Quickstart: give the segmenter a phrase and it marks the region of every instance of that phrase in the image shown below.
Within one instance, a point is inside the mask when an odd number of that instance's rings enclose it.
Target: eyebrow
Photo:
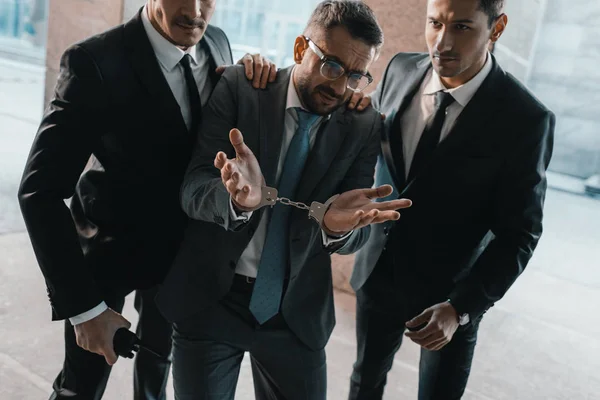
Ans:
[[[458,19],[460,20],[454,20],[450,22],[452,23],[474,23],[474,21],[470,19]],[[428,19],[431,20],[438,21],[438,19],[431,16],[429,16]]]

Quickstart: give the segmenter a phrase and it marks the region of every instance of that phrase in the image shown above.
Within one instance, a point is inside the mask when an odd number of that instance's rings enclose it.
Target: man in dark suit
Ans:
[[[179,254],[157,297],[159,308],[174,325],[173,377],[177,399],[233,399],[244,352],[250,353],[257,399],[324,399],[326,394],[326,366],[324,349],[335,323],[330,262],[331,252],[346,254],[356,250],[367,240],[370,224],[398,218],[397,208],[409,206],[409,200],[373,203],[372,198],[389,195],[391,186],[371,189],[378,150],[381,115],[371,108],[359,113],[342,108],[354,91],[361,91],[373,80],[367,72],[382,44],[383,36],[372,12],[364,3],[346,0],[323,1],[315,10],[303,35],[297,38],[294,47],[296,65],[279,71],[276,81],[263,92],[254,91],[245,81],[239,68],[227,70],[216,88],[205,114],[197,148],[184,179],[182,190],[182,206],[191,219]],[[279,197],[310,204],[313,200],[324,203],[334,195],[342,193],[328,208],[321,226],[308,218],[308,212],[278,203],[272,208],[260,208],[264,185],[277,188]]]
[[[187,222],[178,201],[181,182],[193,148],[195,133],[202,117],[202,108],[219,80],[218,66],[232,63],[231,49],[225,33],[208,23],[215,7],[214,1],[168,0],[151,0],[129,22],[70,47],[63,55],[55,95],[46,111],[28,159],[19,192],[21,208],[39,264],[46,280],[54,320],[65,320],[65,359],[62,371],[54,381],[52,399],[101,399],[112,366],[118,360],[112,345],[115,330],[131,325],[120,314],[127,294],[136,289],[135,304],[140,316],[137,331],[141,339],[164,356],[159,358],[142,349],[135,358],[135,399],[163,399],[170,366],[171,326],[159,313],[154,302],[157,283],[161,282],[172,262]],[[268,79],[275,79],[276,68],[258,55],[245,57],[248,78],[253,78],[254,87],[265,86]],[[72,197],[70,212],[62,200]]]
[[[373,227],[369,242],[357,255],[351,283],[357,294],[357,330],[358,354],[351,380],[350,399],[381,399],[387,376],[404,334],[422,347],[419,380],[419,400],[448,400],[461,398],[467,383],[482,315],[504,295],[526,266],[542,234],[542,213],[546,187],[545,172],[550,161],[553,145],[554,115],[511,75],[503,71],[487,48],[498,40],[507,23],[502,0],[428,0],[426,36],[429,54],[397,54],[389,64],[382,81],[372,98],[375,107],[387,116],[382,136],[382,154],[377,167],[376,184],[393,183],[399,196],[412,199],[413,205],[399,221]]]

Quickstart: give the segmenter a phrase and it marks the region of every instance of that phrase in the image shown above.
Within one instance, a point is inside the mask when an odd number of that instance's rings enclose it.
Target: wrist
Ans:
[[[335,238],[340,238],[348,234],[350,231],[343,232],[333,231],[332,231],[325,226],[325,222],[324,224],[323,222],[322,229],[328,236]]]
[[[452,303],[450,299],[449,298],[446,302],[447,305],[451,308],[455,315],[456,319],[460,326],[467,325],[470,321],[470,319],[469,314],[456,309],[456,308]]]
[[[245,207],[236,202],[232,195],[231,197],[231,202],[234,209],[238,214],[244,212],[251,212],[255,211],[255,208],[251,208]]]

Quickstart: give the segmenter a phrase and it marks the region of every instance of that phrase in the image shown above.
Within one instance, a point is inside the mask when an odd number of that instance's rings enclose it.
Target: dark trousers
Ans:
[[[234,400],[241,363],[245,352],[249,352],[253,375],[256,400],[326,400],[326,362],[324,350],[313,351],[298,340],[288,327],[281,315],[277,315],[262,325],[258,325],[248,308],[253,287],[253,283],[236,274],[231,290],[219,304],[204,311],[200,314],[174,325],[173,346],[173,371],[175,395],[176,400]]]
[[[150,347],[165,356],[160,358],[142,349],[135,357],[134,374],[134,400],[166,400],[166,385],[170,368],[171,339],[172,331],[171,325],[160,315],[154,301],[157,288],[151,289],[137,291],[135,297],[135,306],[139,314],[139,320],[136,333]],[[62,370],[54,381],[53,390],[50,400],[99,400],[103,396],[110,373],[111,368],[106,362],[104,357],[84,350],[77,345],[73,326],[66,319],[65,324],[65,358]],[[126,295],[121,294],[105,300],[108,306],[118,312],[122,312]],[[118,362],[128,362],[125,358]]]
[[[391,271],[391,265],[381,265],[388,261],[384,255],[365,284],[357,293],[357,357],[351,378],[349,400],[369,400],[382,399],[388,373],[392,367],[395,354],[401,346],[406,322],[419,314],[426,308],[446,300],[433,294],[438,291],[405,277],[403,285]],[[477,339],[479,319],[458,329],[450,343],[439,351],[431,351],[421,348],[418,400],[456,400],[461,398],[466,388]]]

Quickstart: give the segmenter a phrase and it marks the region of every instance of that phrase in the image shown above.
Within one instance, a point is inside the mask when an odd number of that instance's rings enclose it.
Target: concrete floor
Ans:
[[[487,314],[482,324],[471,378],[464,400],[592,400],[600,399],[600,257],[600,201],[555,190],[549,190],[546,209],[545,232],[530,266],[501,302]],[[43,279],[36,263],[18,211],[15,194],[24,162],[41,114],[43,71],[0,59],[0,400],[45,399],[62,361],[62,324],[50,322],[50,313]],[[346,398],[349,376],[355,353],[353,297],[337,292],[336,303],[338,324],[327,348],[329,371],[328,399],[339,400]],[[416,399],[418,347],[407,341],[397,355],[387,388],[386,399]],[[122,359],[115,365],[105,399],[131,400],[132,360]],[[250,368],[246,364],[242,370],[236,398],[242,400],[253,399]],[[129,298],[123,315],[135,324],[136,314]]]

